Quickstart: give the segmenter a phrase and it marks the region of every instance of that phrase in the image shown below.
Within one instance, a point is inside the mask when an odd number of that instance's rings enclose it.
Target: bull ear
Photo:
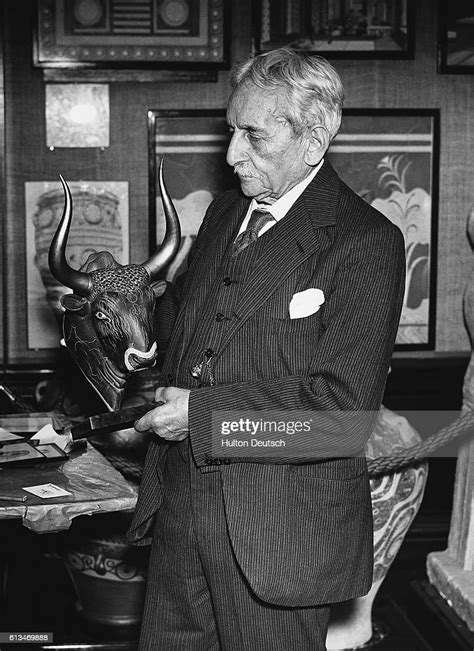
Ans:
[[[87,298],[73,294],[67,294],[60,297],[60,302],[63,308],[66,310],[74,312],[84,311],[89,308],[89,302]]]
[[[155,295],[155,298],[158,298],[162,296],[165,291],[167,287],[167,282],[165,281],[157,281],[151,285],[153,291]]]

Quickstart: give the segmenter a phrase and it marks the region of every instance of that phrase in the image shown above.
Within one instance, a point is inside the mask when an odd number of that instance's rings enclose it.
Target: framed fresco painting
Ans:
[[[474,7],[471,3],[460,0],[439,0],[438,5],[438,73],[474,74]]]
[[[25,209],[24,219],[16,220],[7,251],[9,261],[6,277],[6,285],[9,297],[6,318],[7,349],[6,356],[9,367],[38,366],[42,367],[53,364],[60,347],[62,312],[59,301],[61,296],[72,291],[54,279],[48,267],[48,250],[64,208],[64,194],[59,181],[26,181],[23,190]],[[129,200],[128,181],[68,181],[73,201],[73,218],[69,235],[66,255],[68,263],[74,268],[79,269],[91,253],[104,250],[110,251],[120,264],[126,264],[129,260]]]
[[[145,0],[129,2],[117,0],[38,0],[38,13],[33,56],[34,66],[48,68],[179,68],[216,69],[228,67],[228,18],[229,4],[224,0]]]
[[[406,286],[401,317],[394,350],[435,350],[437,222],[439,171],[439,109],[348,109],[343,112],[341,130],[331,145],[328,157],[342,179],[359,195],[385,215],[400,228],[405,238],[406,250]]]
[[[257,0],[254,7],[255,45],[257,52],[266,52],[283,46],[310,53],[319,54],[328,58],[393,59],[406,59],[414,57],[415,28],[415,0],[351,0],[343,2],[336,0]]]
[[[103,149],[110,146],[110,117],[109,84],[63,84],[45,84],[46,145],[51,151],[55,148],[74,148],[97,147]]]
[[[383,109],[349,109],[344,111],[340,132],[331,145],[327,157],[344,181],[365,200],[383,213],[400,228],[405,238],[407,258],[407,281],[401,319],[396,342],[397,350],[432,350],[435,346],[435,315],[439,142],[439,110]],[[224,111],[162,111],[151,110],[148,114],[149,129],[150,251],[164,238],[164,218],[157,186],[157,170],[160,159],[165,158],[164,176],[182,224],[182,241],[178,257],[168,270],[166,278],[171,281],[185,269],[187,255],[209,204],[217,193],[236,186],[236,178],[224,160],[229,137]]]
[[[196,110],[148,110],[149,159],[150,254],[164,238],[164,215],[158,188],[157,172],[160,160],[164,157],[164,179],[180,218],[182,234],[181,245],[175,260],[168,268],[166,278],[171,281],[183,270],[190,249],[208,206],[217,194],[236,185],[237,181],[235,176],[225,160],[229,136],[225,110]]]

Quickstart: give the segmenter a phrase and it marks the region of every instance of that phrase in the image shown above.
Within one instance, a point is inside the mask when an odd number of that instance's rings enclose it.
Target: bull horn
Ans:
[[[61,219],[50,246],[48,260],[50,269],[53,276],[61,283],[70,288],[79,295],[86,296],[90,295],[91,285],[90,274],[71,268],[67,262],[65,254],[67,242],[72,216],[72,199],[70,190],[67,184],[61,175],[59,175],[64,190],[65,202],[63,213]]]
[[[179,220],[177,213],[165,185],[163,177],[163,159],[161,159],[159,169],[159,185],[165,217],[166,229],[165,236],[161,245],[153,255],[141,266],[145,267],[149,274],[152,282],[157,279],[159,272],[172,262],[178,252],[181,236],[181,232]]]

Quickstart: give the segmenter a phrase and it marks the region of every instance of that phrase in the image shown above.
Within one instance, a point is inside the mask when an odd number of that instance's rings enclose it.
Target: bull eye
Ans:
[[[103,312],[101,311],[97,311],[95,314],[96,318],[97,318],[100,320],[110,320],[108,316]]]

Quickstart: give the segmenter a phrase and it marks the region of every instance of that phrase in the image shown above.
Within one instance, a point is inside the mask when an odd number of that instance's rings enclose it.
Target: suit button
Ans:
[[[226,286],[230,286],[232,283],[233,282],[230,277],[226,276],[223,280],[223,284]]]

